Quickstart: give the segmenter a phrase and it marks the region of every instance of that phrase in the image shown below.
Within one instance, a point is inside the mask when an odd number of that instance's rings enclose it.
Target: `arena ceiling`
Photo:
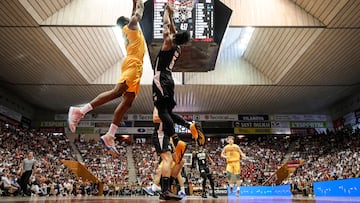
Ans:
[[[332,106],[360,92],[360,1],[356,0],[223,0],[222,2],[233,10],[229,25],[220,48],[215,70],[203,73],[174,73],[177,84],[176,88],[177,112],[226,114],[245,113],[326,113]],[[36,108],[58,113],[66,113],[70,105],[78,105],[88,102],[98,94],[112,88],[120,73],[119,67],[123,56],[113,25],[119,15],[129,15],[132,1],[106,0],[0,0],[0,78],[2,88],[19,97]],[[152,72],[148,57],[146,57],[140,94],[128,113],[151,113],[153,108],[152,97]],[[247,49],[242,57],[239,50],[241,28],[251,26],[255,28]],[[101,113],[112,113],[119,100],[115,100],[95,111]]]

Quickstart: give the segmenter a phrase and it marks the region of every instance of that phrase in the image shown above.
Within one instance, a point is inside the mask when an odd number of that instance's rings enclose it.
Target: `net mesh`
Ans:
[[[192,17],[192,10],[194,6],[195,2],[195,0],[170,0],[169,3],[172,8],[174,11],[174,19],[179,22],[184,22],[188,19]]]

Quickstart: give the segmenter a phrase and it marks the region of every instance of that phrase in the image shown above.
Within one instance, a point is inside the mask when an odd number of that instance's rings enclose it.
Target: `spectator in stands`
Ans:
[[[10,174],[10,170],[7,168],[6,167],[3,171],[3,172],[0,179],[1,180],[0,189],[3,190],[4,190],[4,195],[10,195],[15,196],[20,192],[20,188],[18,186],[14,181],[14,175]]]

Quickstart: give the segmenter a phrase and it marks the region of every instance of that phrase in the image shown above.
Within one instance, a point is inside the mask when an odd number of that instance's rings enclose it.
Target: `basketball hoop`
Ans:
[[[181,23],[185,22],[188,19],[192,17],[192,12],[195,2],[195,0],[169,0],[169,5],[173,8],[174,12],[174,20]]]

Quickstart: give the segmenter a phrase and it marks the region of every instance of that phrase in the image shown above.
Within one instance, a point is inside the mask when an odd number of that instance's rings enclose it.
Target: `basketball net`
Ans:
[[[174,19],[182,23],[186,21],[188,19],[192,17],[192,10],[194,6],[195,2],[195,0],[169,0],[169,4],[174,11]]]

